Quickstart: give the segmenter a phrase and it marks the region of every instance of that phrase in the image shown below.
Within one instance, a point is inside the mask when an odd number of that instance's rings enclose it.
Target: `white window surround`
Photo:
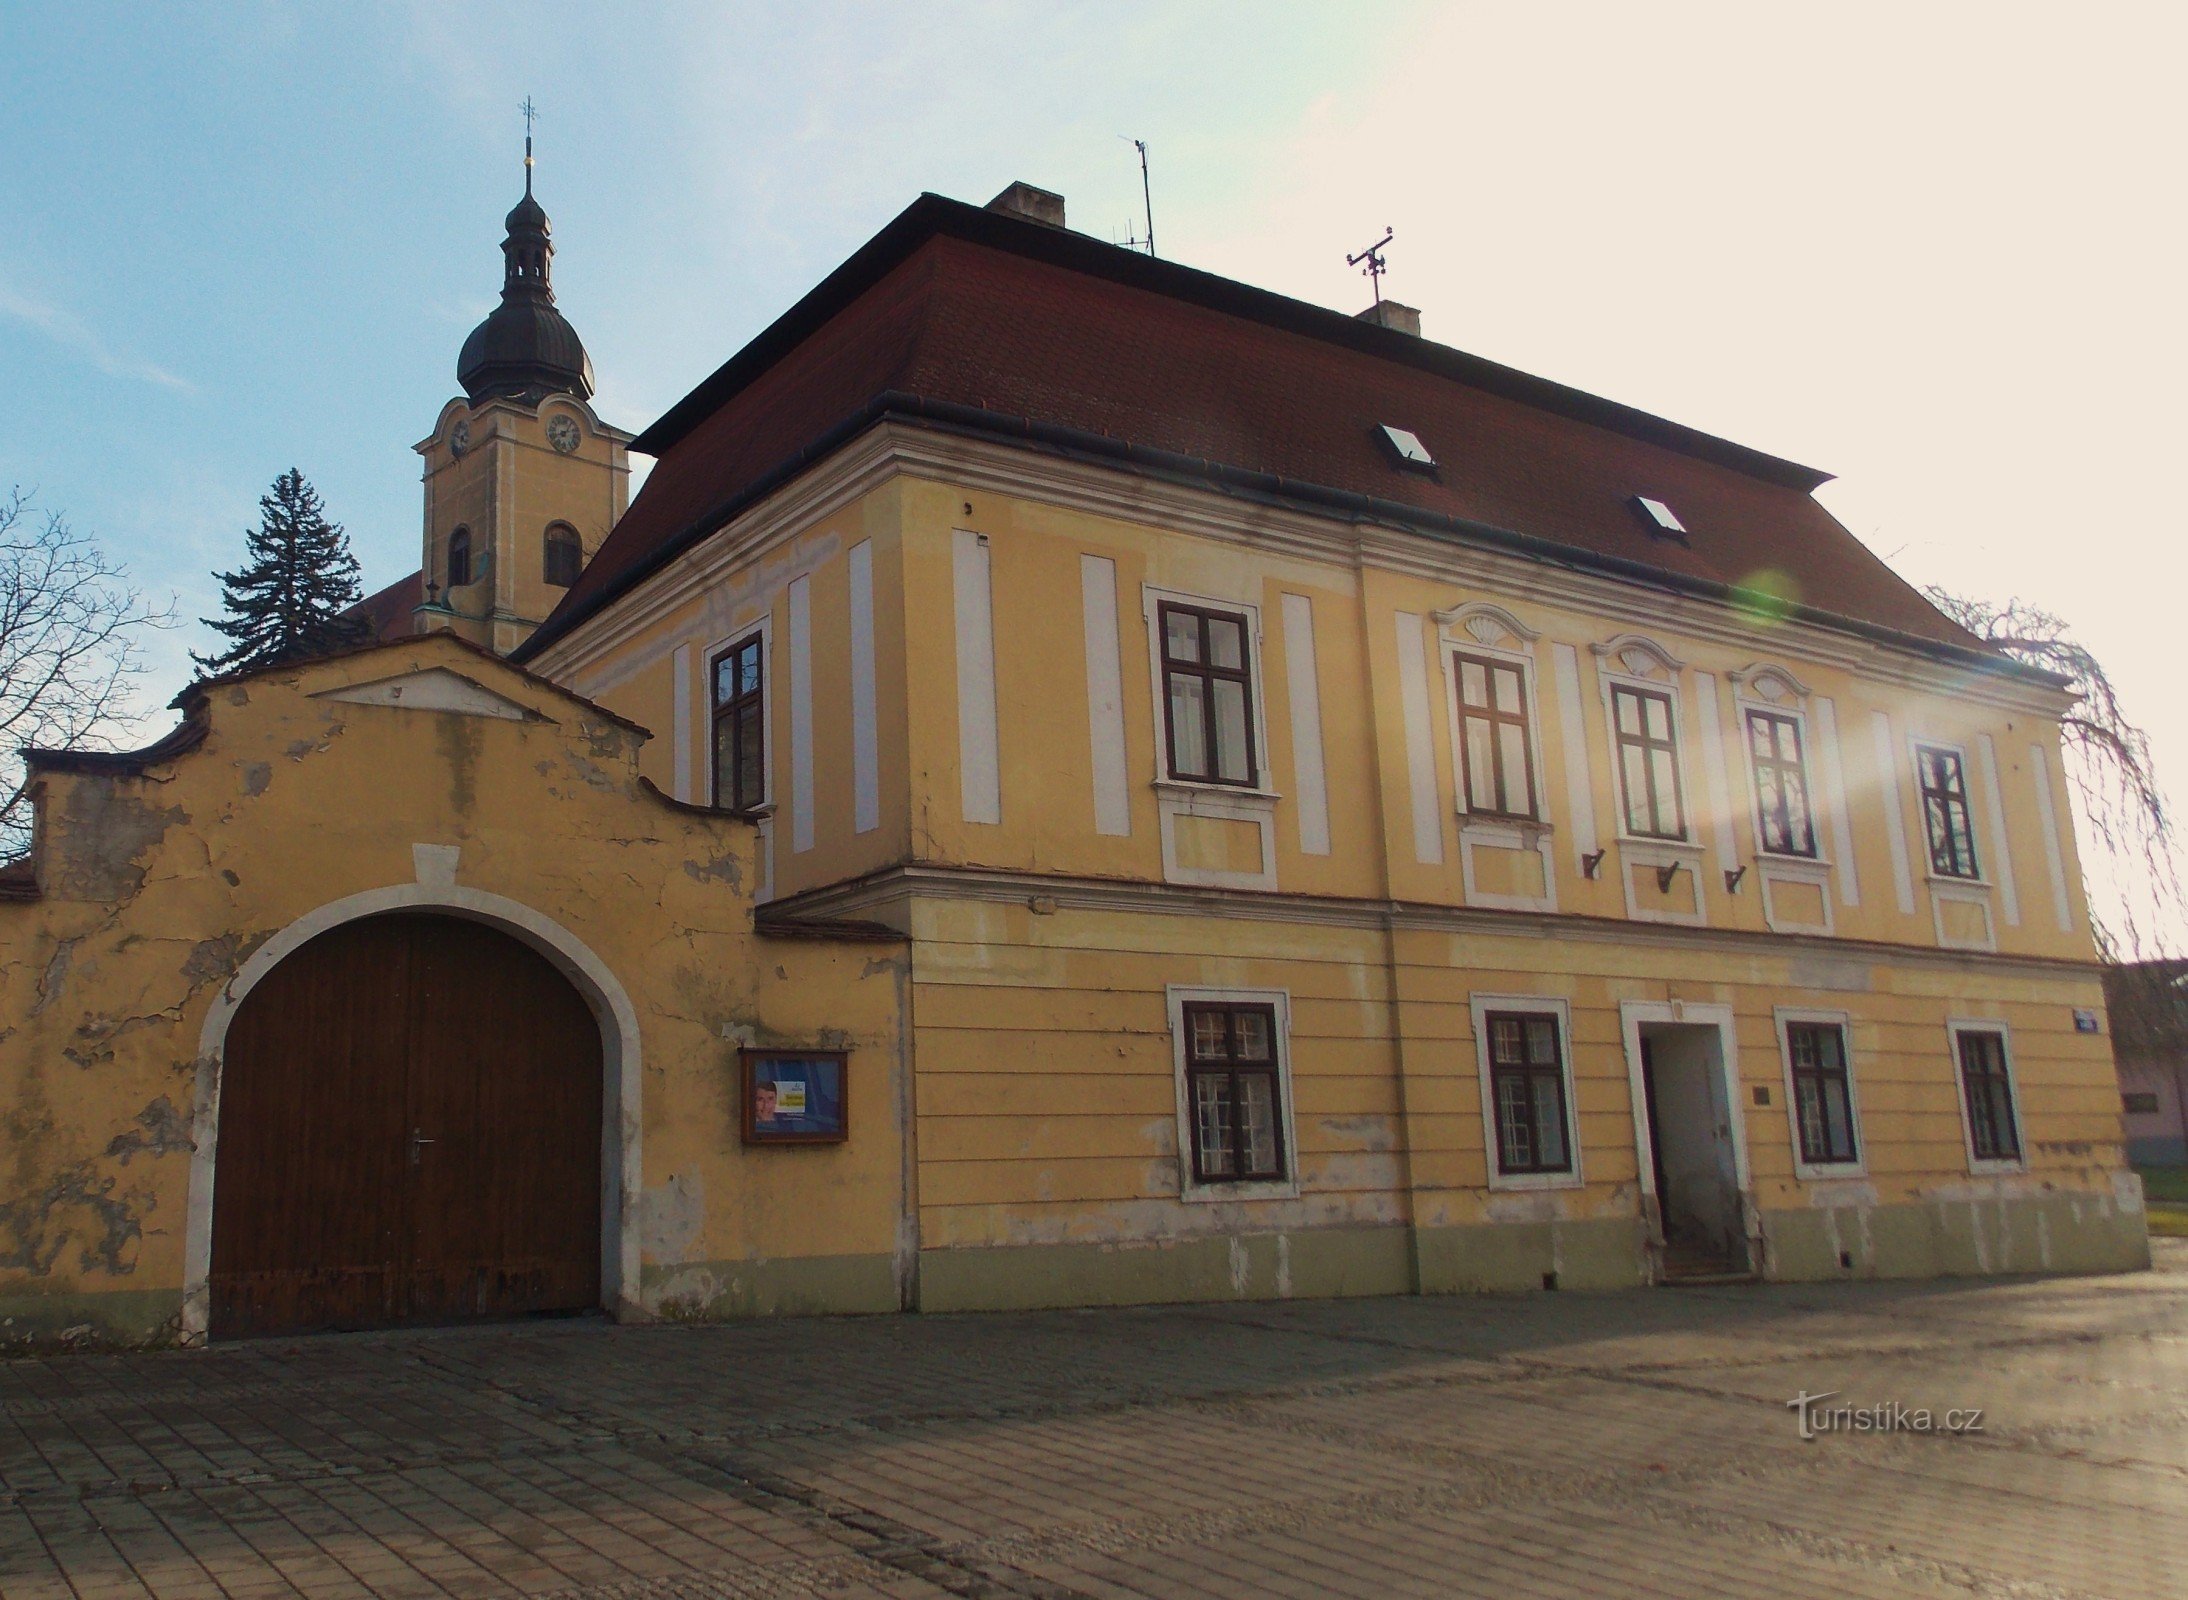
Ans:
[[[1260,606],[1255,603],[1142,585],[1143,615],[1146,624],[1155,744],[1153,772],[1156,788],[1240,796],[1256,796],[1272,803],[1281,797],[1273,787],[1266,717],[1269,683],[1263,667],[1263,636]],[[1253,785],[1238,785],[1175,777],[1170,771],[1169,725],[1158,609],[1163,602],[1240,615],[1246,620],[1251,723],[1256,771]]]
[[[1598,659],[1599,686],[1616,811],[1612,836],[1618,841],[1653,848],[1686,846],[1700,851],[1695,831],[1695,790],[1689,764],[1684,685],[1685,665],[1654,641],[1630,632],[1588,647]],[[1682,834],[1674,840],[1634,834],[1627,829],[1628,806],[1612,694],[1614,686],[1650,691],[1668,697],[1671,711],[1675,774],[1679,789]]]
[[[1299,1152],[1295,1135],[1288,990],[1168,985],[1165,990],[1167,1019],[1171,1036],[1177,1118],[1176,1129],[1180,1201],[1195,1203],[1293,1199],[1299,1195]],[[1236,1182],[1204,1182],[1197,1177],[1193,1155],[1193,1109],[1188,1085],[1184,1007],[1190,1003],[1270,1005],[1274,1013],[1280,1129],[1284,1153],[1285,1177],[1279,1180]]]
[[[1807,1182],[1828,1182],[1836,1180],[1865,1178],[1868,1142],[1861,1120],[1851,1014],[1844,1011],[1779,1006],[1773,1011],[1786,1100],[1787,1125],[1796,1180]],[[1803,1159],[1799,1126],[1799,1106],[1790,1047],[1789,1025],[1798,1023],[1834,1026],[1840,1030],[1846,1066],[1849,1119],[1854,1141],[1855,1161],[1812,1164]]]
[[[1473,602],[1432,614],[1438,625],[1438,646],[1445,686],[1444,700],[1459,836],[1462,885],[1467,904],[1490,908],[1553,912],[1557,910],[1557,875],[1549,816],[1536,645],[1541,636],[1499,605]],[[1469,808],[1462,739],[1457,654],[1462,653],[1512,665],[1519,671],[1531,768],[1533,816],[1475,816]],[[1526,850],[1540,857],[1544,893],[1540,896],[1510,896],[1486,892],[1477,888],[1474,855],[1478,848]]]
[[[1824,827],[1818,811],[1814,732],[1808,704],[1809,692],[1784,668],[1757,665],[1732,674],[1737,733],[1742,757],[1739,767],[1746,781],[1755,855],[1758,862],[1779,862],[1829,867],[1833,864],[1824,847]],[[1747,720],[1750,710],[1787,718],[1795,723],[1801,751],[1801,778],[1808,811],[1808,825],[1815,852],[1809,855],[1771,850],[1764,845],[1761,788],[1756,778],[1753,742]],[[1776,685],[1781,696],[1773,699],[1767,691]]]
[[[1583,1152],[1578,1132],[1578,1114],[1574,1090],[1573,1046],[1569,1002],[1557,996],[1474,993],[1468,996],[1476,1049],[1487,1182],[1492,1191],[1535,1191],[1584,1188]],[[1501,1148],[1494,1096],[1487,1015],[1492,1012],[1554,1017],[1558,1029],[1567,1147],[1571,1160],[1570,1172],[1504,1174],[1500,1167]]]
[[[1992,853],[1992,842],[1981,837],[1977,822],[1976,766],[1967,747],[1955,740],[1912,733],[1906,739],[1906,752],[1918,827],[1915,842],[1919,849],[1918,864],[1930,884],[1989,891],[1994,885],[1988,864]],[[1975,843],[1977,873],[1970,877],[1936,873],[1933,867],[1927,816],[1922,807],[1920,752],[1925,748],[1952,753],[1958,758],[1968,809],[1970,837]]]
[[[704,766],[705,783],[694,785],[694,793],[704,792],[703,804],[713,806],[715,765],[713,748],[714,664],[728,649],[758,634],[761,641],[763,730],[762,745],[762,804],[752,814],[767,816],[775,810],[776,794],[773,755],[777,718],[775,710],[775,668],[772,615],[763,613],[759,618],[711,641],[699,654],[700,697],[703,713],[701,724],[706,730],[702,751],[695,742],[694,769]]]
[[[1963,1147],[1971,1176],[2013,1175],[2027,1172],[2028,1135],[2019,1099],[2019,1087],[2010,1027],[2004,1020],[1975,1017],[1951,1017],[1946,1023],[1951,1081],[1963,1131]],[[1995,1034],[2000,1038],[2010,1105],[2019,1157],[2009,1160],[1983,1160],[1976,1158],[1960,1052],[1960,1036],[1970,1032]]]

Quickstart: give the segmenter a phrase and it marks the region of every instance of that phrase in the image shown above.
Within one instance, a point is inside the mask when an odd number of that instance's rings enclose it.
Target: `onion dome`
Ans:
[[[536,402],[550,394],[567,393],[588,400],[594,392],[593,367],[575,331],[555,306],[551,285],[552,231],[546,213],[533,196],[528,139],[525,194],[505,219],[505,281],[500,305],[467,337],[459,357],[458,378],[472,404],[497,396]]]

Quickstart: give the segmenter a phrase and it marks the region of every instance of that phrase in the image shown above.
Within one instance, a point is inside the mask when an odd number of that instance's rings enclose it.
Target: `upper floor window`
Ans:
[[[1760,847],[1765,853],[1810,857],[1817,856],[1800,722],[1797,718],[1778,712],[1750,708],[1746,721],[1757,796]]]
[[[1273,1004],[1189,1002],[1183,1006],[1184,1058],[1194,1177],[1199,1184],[1281,1180],[1286,1176],[1276,1010]]]
[[[1793,1021],[1786,1024],[1786,1043],[1794,1101],[1793,1110],[1802,1164],[1812,1166],[1851,1164],[1858,1160],[1850,1079],[1844,1026],[1835,1022]]]
[[[1953,1031],[1971,1153],[1976,1162],[2019,1163],[2021,1152],[2004,1031],[1990,1028],[1959,1027]]]
[[[1162,601],[1158,613],[1170,777],[1251,788],[1259,781],[1247,636],[1250,622],[1244,614]]]
[[[471,532],[466,526],[459,526],[450,535],[446,557],[446,583],[449,588],[465,586],[472,582],[474,577]]]
[[[1919,791],[1932,872],[1940,876],[1973,879],[1979,875],[1962,755],[1955,749],[1931,745],[1916,745],[1916,755]]]
[[[1518,664],[1463,652],[1454,652],[1459,697],[1461,758],[1467,810],[1476,815],[1533,819],[1538,816],[1523,667]]]
[[[737,642],[714,659],[712,677],[714,772],[714,804],[721,809],[747,811],[765,804],[765,735],[763,635],[756,632]]]
[[[1634,837],[1683,840],[1686,836],[1671,696],[1665,692],[1616,683],[1611,689],[1614,732],[1619,761],[1625,831]]]
[[[560,522],[549,525],[545,535],[543,564],[545,581],[548,585],[567,588],[575,584],[583,566],[583,553],[580,539],[575,529]]]

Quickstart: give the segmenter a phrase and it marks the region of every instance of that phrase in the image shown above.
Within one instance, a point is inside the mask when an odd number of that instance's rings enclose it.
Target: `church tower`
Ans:
[[[594,390],[592,365],[574,329],[555,306],[551,282],[552,241],[548,217],[533,195],[531,138],[527,134],[524,196],[506,218],[502,301],[463,343],[456,373],[465,394],[444,407],[432,435],[416,446],[424,461],[424,548],[414,627],[420,632],[448,629],[504,655],[515,648],[553,609],[624,510],[628,499],[630,434],[600,421],[589,403]]]

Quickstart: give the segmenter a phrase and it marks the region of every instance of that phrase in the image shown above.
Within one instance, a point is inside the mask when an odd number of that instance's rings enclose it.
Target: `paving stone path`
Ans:
[[[977,1317],[905,1317],[620,1329],[595,1322],[238,1344],[205,1352],[62,1358],[0,1364],[0,1595],[12,1600],[227,1596],[554,1596],[561,1600],[705,1600],[747,1596],[1209,1597],[1574,1596],[1992,1596],[2031,1600],[2188,1595],[2188,1241],[2161,1241],[2157,1272],[2123,1277],[1300,1303]],[[1980,1433],[1831,1433],[1803,1442],[1787,1401],[1803,1390],[1858,1404],[1983,1409]]]

